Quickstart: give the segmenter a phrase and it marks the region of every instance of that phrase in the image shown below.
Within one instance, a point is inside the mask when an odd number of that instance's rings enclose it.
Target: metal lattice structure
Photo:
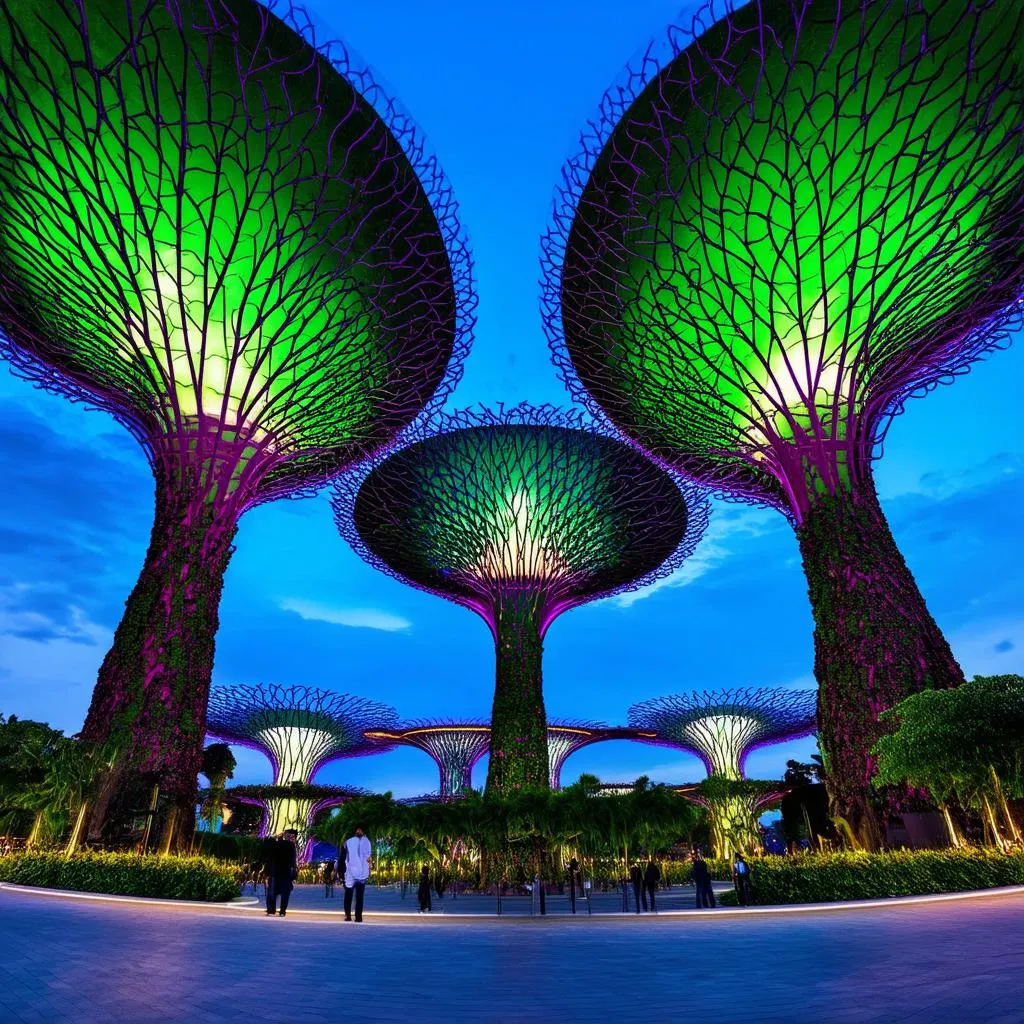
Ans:
[[[743,767],[748,754],[759,747],[813,734],[816,720],[814,691],[777,688],[738,688],[713,691],[697,691],[660,697],[633,705],[628,711],[628,721],[632,727],[656,733],[659,741],[694,753],[702,760],[709,774],[736,781],[743,778]]]
[[[434,419],[397,450],[339,481],[333,503],[341,533],[368,562],[402,581],[465,606],[486,620],[496,643],[496,677],[488,787],[549,786],[542,680],[543,639],[554,618],[579,604],[643,585],[675,568],[690,554],[706,527],[708,508],[697,487],[678,481],[613,436],[593,430],[584,415],[525,405],[509,409],[466,411]]]
[[[261,751],[270,759],[274,771],[273,785],[309,784],[318,770],[331,760],[384,752],[394,746],[366,740],[364,733],[371,729],[387,729],[398,722],[397,712],[387,705],[360,697],[306,686],[268,685],[213,687],[206,716],[209,735]]]
[[[626,727],[616,727],[601,723],[565,720],[549,723],[547,729],[550,786],[552,790],[561,790],[561,772],[567,758],[584,747],[600,742],[611,740],[644,740],[650,742],[657,738],[653,731]]]
[[[485,722],[414,722],[395,730],[372,730],[365,733],[368,739],[389,743],[402,743],[422,749],[435,761],[440,773],[439,799],[448,799],[471,789],[473,767],[489,751],[491,728]],[[653,732],[590,722],[560,721],[548,723],[546,729],[550,789],[561,789],[561,770],[568,757],[583,747],[606,740],[623,739],[656,740],[657,734]]]
[[[273,11],[251,0],[200,0],[139,4],[132,0],[9,0],[0,13],[0,349],[16,371],[40,386],[111,413],[143,445],[156,479],[156,519],[145,564],[99,678],[83,735],[94,742],[114,734],[122,750],[120,776],[154,776],[187,807],[192,799],[204,724],[220,593],[239,515],[258,502],[310,493],[334,474],[388,445],[429,403],[441,403],[454,383],[469,343],[473,304],[470,264],[449,186],[407,115],[337,43],[318,46],[308,21],[279,4]],[[111,780],[96,806],[99,815],[119,787]]]
[[[446,800],[457,796],[471,788],[472,768],[488,750],[490,742],[490,726],[484,722],[428,721],[409,722],[395,729],[374,729],[366,732],[366,739],[377,742],[413,746],[429,755],[439,770],[439,799]]]
[[[1024,7],[1012,3],[965,4],[960,0],[767,0],[738,7],[717,2],[701,11],[689,29],[673,27],[608,94],[582,140],[582,152],[565,169],[553,228],[544,241],[544,316],[557,363],[572,391],[656,460],[734,498],[777,507],[797,530],[815,616],[822,744],[832,767],[829,784],[836,809],[869,844],[880,835],[869,797],[879,712],[919,689],[957,685],[964,677],[896,546],[875,493],[872,468],[888,425],[909,398],[951,380],[1004,341],[1017,323],[1024,269]]]
[[[628,711],[629,724],[656,733],[658,741],[698,755],[708,771],[708,780],[699,786],[687,787],[686,798],[706,808],[713,841],[718,856],[728,857],[734,849],[750,851],[759,847],[758,814],[785,790],[785,785],[750,782],[744,778],[744,765],[748,754],[759,747],[814,734],[816,721],[816,692],[778,688],[739,688],[670,695],[635,704]]]

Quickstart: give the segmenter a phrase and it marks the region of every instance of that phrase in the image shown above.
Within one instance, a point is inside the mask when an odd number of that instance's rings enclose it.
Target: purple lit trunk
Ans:
[[[214,488],[195,479],[157,477],[155,522],[142,572],[128,600],[111,648],[102,663],[82,735],[88,742],[111,743],[117,752],[115,767],[106,777],[90,818],[89,839],[117,842],[146,806],[151,786],[159,784],[165,823],[152,825],[155,839],[167,821],[177,840],[190,838],[194,825],[197,774],[200,768],[221,592],[237,526],[236,514],[217,504]]]
[[[948,644],[925,605],[925,601],[896,544],[869,478],[853,493],[814,498],[797,532],[815,621],[815,672],[819,685],[819,738],[828,768],[826,782],[835,815],[845,820],[861,843],[869,849],[878,849],[884,836],[883,823],[872,800],[871,783],[877,763],[870,750],[889,728],[879,722],[879,715],[913,692],[957,686],[965,680]],[[897,810],[901,794],[891,793],[890,804]]]
[[[491,725],[490,754],[486,791],[499,793],[525,789],[548,789],[549,781],[546,717],[542,688],[542,664],[543,644],[540,625],[540,602],[534,594],[506,594],[496,603],[494,621],[496,656],[496,680]]]

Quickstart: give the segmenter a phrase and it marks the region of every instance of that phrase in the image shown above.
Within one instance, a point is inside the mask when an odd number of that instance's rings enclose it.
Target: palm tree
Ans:
[[[232,778],[237,762],[228,744],[224,743],[214,743],[204,748],[200,772],[209,780],[210,787],[201,810],[200,817],[207,825],[210,831],[217,831],[224,814],[224,795],[226,782]]]

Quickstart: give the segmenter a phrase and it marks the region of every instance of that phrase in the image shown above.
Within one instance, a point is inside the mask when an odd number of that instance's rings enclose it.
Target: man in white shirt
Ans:
[[[355,892],[355,922],[361,922],[364,902],[364,893],[370,870],[372,848],[369,839],[365,836],[361,827],[356,827],[353,835],[345,843],[345,875],[344,880],[345,892],[344,899],[345,921],[352,921],[352,897]]]

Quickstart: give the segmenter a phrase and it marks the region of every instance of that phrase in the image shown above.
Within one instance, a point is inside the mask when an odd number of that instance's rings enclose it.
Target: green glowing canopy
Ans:
[[[115,410],[156,446],[160,438],[212,431],[225,441],[263,448],[280,461],[316,450],[337,451],[341,464],[371,449],[412,418],[437,388],[454,348],[455,297],[444,237],[414,167],[387,126],[343,74],[289,26],[251,0],[136,3],[126,0],[70,0],[9,0],[0,16],[0,326],[18,349],[58,370],[67,389]]]
[[[980,340],[970,331],[1007,306],[1019,292],[1024,261],[1021,240],[1024,7],[1016,3],[966,4],[962,0],[868,3],[766,1],[748,4],[713,26],[664,68],[629,107],[596,160],[569,232],[561,292],[567,352],[581,381],[617,424],[661,460],[720,480],[728,475],[770,492],[795,447],[811,462],[843,465],[858,456],[870,459],[880,423],[898,400],[976,356]]]
[[[685,499],[671,477],[621,442],[583,430],[549,425],[506,424],[460,428],[424,439],[390,456],[370,473],[356,496],[353,519],[361,541],[373,556],[407,581],[456,599],[494,597],[511,589],[525,589],[572,604],[617,589],[656,569],[673,553],[687,532],[688,514]]]

